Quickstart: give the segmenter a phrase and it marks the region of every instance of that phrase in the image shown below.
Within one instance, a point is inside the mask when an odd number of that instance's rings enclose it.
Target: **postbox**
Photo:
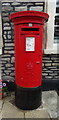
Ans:
[[[17,12],[10,15],[10,19],[13,23],[14,21],[14,34],[15,50],[15,82],[16,86],[15,93],[15,102],[16,106],[20,108],[21,109],[26,110],[30,110],[38,108],[41,104],[41,97],[42,89],[41,91],[42,81],[42,45],[44,29],[44,23],[48,21],[48,19],[49,15],[43,12],[35,11],[20,11],[22,12]]]

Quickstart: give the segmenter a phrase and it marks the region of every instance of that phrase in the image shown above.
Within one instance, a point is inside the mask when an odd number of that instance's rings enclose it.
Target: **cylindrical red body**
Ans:
[[[40,88],[41,90],[42,80],[42,44],[43,36],[44,24],[48,19],[48,14],[42,12],[34,11],[23,11],[21,12],[13,13],[10,17],[10,18],[14,23],[14,31],[15,47],[15,75],[16,81],[15,79],[16,87],[16,105],[21,108],[24,109],[33,109],[39,106],[39,104],[41,104],[41,92]],[[40,103],[37,104],[32,106],[31,106],[28,101],[28,105],[29,106],[25,105],[27,103],[27,99],[31,99],[29,98],[34,97],[34,104],[36,99],[39,101],[40,98]],[[25,99],[25,103],[24,102],[23,100],[24,105],[21,105],[21,103],[22,99],[20,98],[24,98]],[[25,94],[29,94],[29,95],[29,96],[24,96]],[[33,100],[32,101],[30,100],[30,104],[31,102],[32,104]],[[35,90],[36,92],[37,95],[36,95],[35,94]],[[26,99],[23,97],[27,97]],[[32,94],[32,95],[31,97],[30,94]],[[38,99],[37,96],[39,97]],[[35,98],[35,96],[37,97]]]

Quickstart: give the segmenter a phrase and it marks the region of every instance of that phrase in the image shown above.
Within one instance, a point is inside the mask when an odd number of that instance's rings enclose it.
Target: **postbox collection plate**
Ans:
[[[35,37],[26,37],[26,51],[35,51]]]

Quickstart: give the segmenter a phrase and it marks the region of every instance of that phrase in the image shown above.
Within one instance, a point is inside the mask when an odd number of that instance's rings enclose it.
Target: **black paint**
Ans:
[[[17,86],[16,85],[15,96],[15,103],[17,107],[23,110],[32,110],[38,108],[41,104],[41,87],[39,86],[40,87],[30,88],[24,88]]]

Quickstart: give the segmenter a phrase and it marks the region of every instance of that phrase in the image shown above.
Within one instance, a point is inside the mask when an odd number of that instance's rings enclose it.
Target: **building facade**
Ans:
[[[58,18],[59,12],[59,1],[52,1],[52,2],[48,0],[49,1],[45,0],[46,1],[40,0],[39,1],[31,0],[30,2],[27,0],[26,2],[26,0],[21,2],[20,0],[13,0],[7,1],[9,0],[3,0],[5,1],[2,0],[1,5],[2,3],[1,15],[2,15],[1,19],[2,18],[2,46],[3,46],[1,58],[2,63],[1,70],[2,70],[1,74],[2,80],[6,81],[10,82],[8,81],[14,82],[15,78],[15,71],[14,62],[15,64],[14,55],[14,30],[13,23],[11,23],[9,18],[10,14],[18,11],[32,10],[43,11],[41,12],[46,12],[50,15],[48,23],[45,26],[44,31],[45,31],[44,36],[43,49],[44,47],[43,61],[42,66],[43,72],[42,70],[43,82],[44,80],[46,81],[47,79],[47,83],[50,79],[50,81],[55,82],[55,81],[58,82],[59,78],[59,53],[58,51],[59,47],[57,47],[59,44],[59,36],[58,32],[59,28],[58,26],[59,24],[58,20],[59,16]]]

